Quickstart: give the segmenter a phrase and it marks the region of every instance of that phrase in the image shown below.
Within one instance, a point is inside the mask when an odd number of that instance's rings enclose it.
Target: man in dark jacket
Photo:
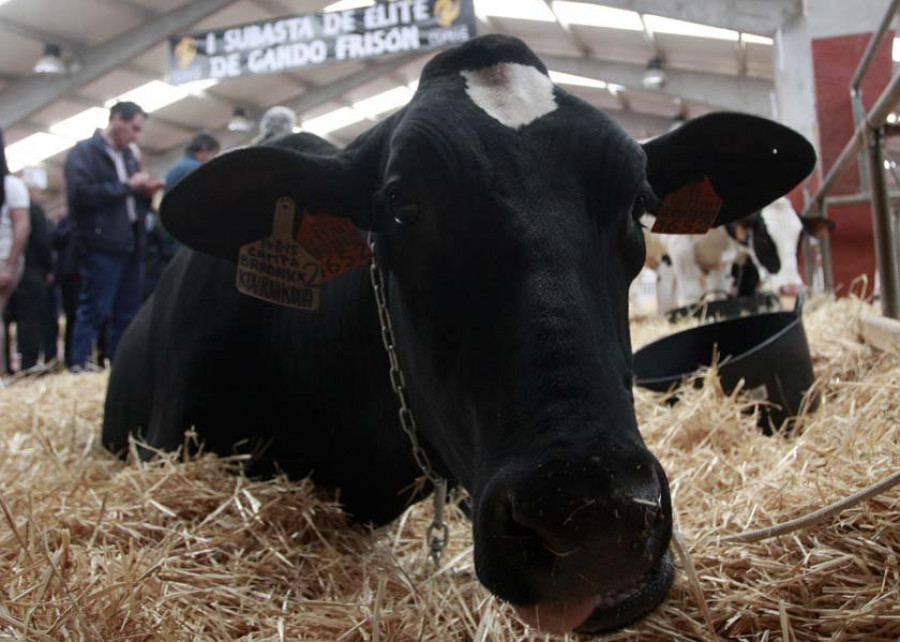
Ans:
[[[76,241],[80,256],[81,288],[72,341],[72,368],[86,367],[95,340],[102,325],[108,321],[107,349],[112,358],[123,332],[136,313],[141,301],[143,260],[145,241],[144,217],[149,208],[151,196],[163,186],[162,181],[153,179],[140,170],[139,162],[130,148],[142,130],[147,114],[134,102],[120,102],[111,107],[108,127],[75,145],[67,157],[65,165],[69,213],[76,225]]]

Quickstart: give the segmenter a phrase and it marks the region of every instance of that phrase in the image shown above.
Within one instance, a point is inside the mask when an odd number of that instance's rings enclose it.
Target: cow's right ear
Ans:
[[[811,217],[800,215],[800,219],[803,226],[804,231],[811,236],[820,239],[834,231],[836,224],[834,220],[828,219],[821,217]]]
[[[353,167],[348,157],[341,154],[330,156],[306,154],[283,148],[269,147],[247,147],[221,154],[193,171],[175,185],[164,197],[160,211],[161,222],[172,236],[192,249],[229,260],[237,260],[241,246],[271,235],[276,201],[287,196],[295,201],[298,213],[305,211],[340,216],[357,217],[365,204],[359,201],[362,190],[354,188]],[[295,236],[301,216],[295,218]]]
[[[689,204],[692,199],[709,197],[716,200],[708,227],[726,224],[750,214],[787,193],[812,172],[816,162],[815,150],[803,136],[784,126],[766,119],[744,114],[722,112],[711,114],[689,121],[678,129],[643,144],[647,157],[647,180],[661,200],[689,185],[699,185],[694,195],[689,194],[683,201]]]

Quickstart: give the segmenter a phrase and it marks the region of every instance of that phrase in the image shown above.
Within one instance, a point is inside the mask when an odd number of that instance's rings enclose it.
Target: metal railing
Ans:
[[[862,99],[861,83],[900,6],[900,0],[892,0],[877,31],[872,36],[849,86],[856,125],[851,138],[823,180],[818,190],[807,205],[803,215],[827,216],[827,206],[871,200],[877,266],[881,282],[881,304],[884,317],[900,318],[900,271],[898,267],[898,248],[897,229],[891,222],[890,199],[897,194],[889,194],[884,174],[884,141],[887,116],[900,97],[900,72],[895,74],[870,111],[866,113]],[[832,197],[827,196],[837,179],[856,154],[860,154],[861,192],[855,195]],[[830,239],[826,238],[821,241],[825,289],[831,291],[834,287]]]

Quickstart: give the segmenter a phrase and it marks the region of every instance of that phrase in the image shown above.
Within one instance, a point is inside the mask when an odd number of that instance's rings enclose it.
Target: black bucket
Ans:
[[[781,307],[780,299],[777,294],[766,292],[760,292],[750,296],[738,297],[731,297],[721,300],[706,301],[674,309],[667,313],[669,321],[673,323],[688,318],[713,319],[727,319],[745,315],[779,311]]]
[[[807,403],[812,411],[817,404],[817,398],[806,400],[807,393],[815,381],[808,344],[802,321],[802,297],[798,297],[795,311],[751,315],[716,322],[679,332],[649,344],[634,354],[635,385],[661,392],[668,391],[703,367],[709,366],[718,354],[718,372],[724,391],[730,394],[743,378],[745,393],[752,399],[767,402],[760,405],[759,425],[767,435],[773,430],[787,429],[791,426],[784,423],[799,414]]]

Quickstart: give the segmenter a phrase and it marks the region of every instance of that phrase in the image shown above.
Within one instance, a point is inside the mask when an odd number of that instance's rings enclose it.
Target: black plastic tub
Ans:
[[[697,318],[724,319],[737,317],[745,315],[779,311],[781,307],[780,299],[776,294],[759,292],[751,296],[739,297],[731,297],[721,300],[708,301],[674,309],[667,313],[669,321],[673,323],[686,318]]]
[[[659,392],[669,391],[703,367],[710,366],[717,354],[719,376],[724,390],[730,394],[743,378],[743,389],[751,399],[767,402],[760,405],[760,426],[768,435],[772,430],[789,429],[787,421],[799,414],[805,404],[810,403],[810,411],[816,407],[817,398],[805,399],[815,380],[806,334],[802,322],[802,302],[799,298],[795,311],[751,315],[716,322],[679,332],[649,344],[634,354],[635,384]]]

